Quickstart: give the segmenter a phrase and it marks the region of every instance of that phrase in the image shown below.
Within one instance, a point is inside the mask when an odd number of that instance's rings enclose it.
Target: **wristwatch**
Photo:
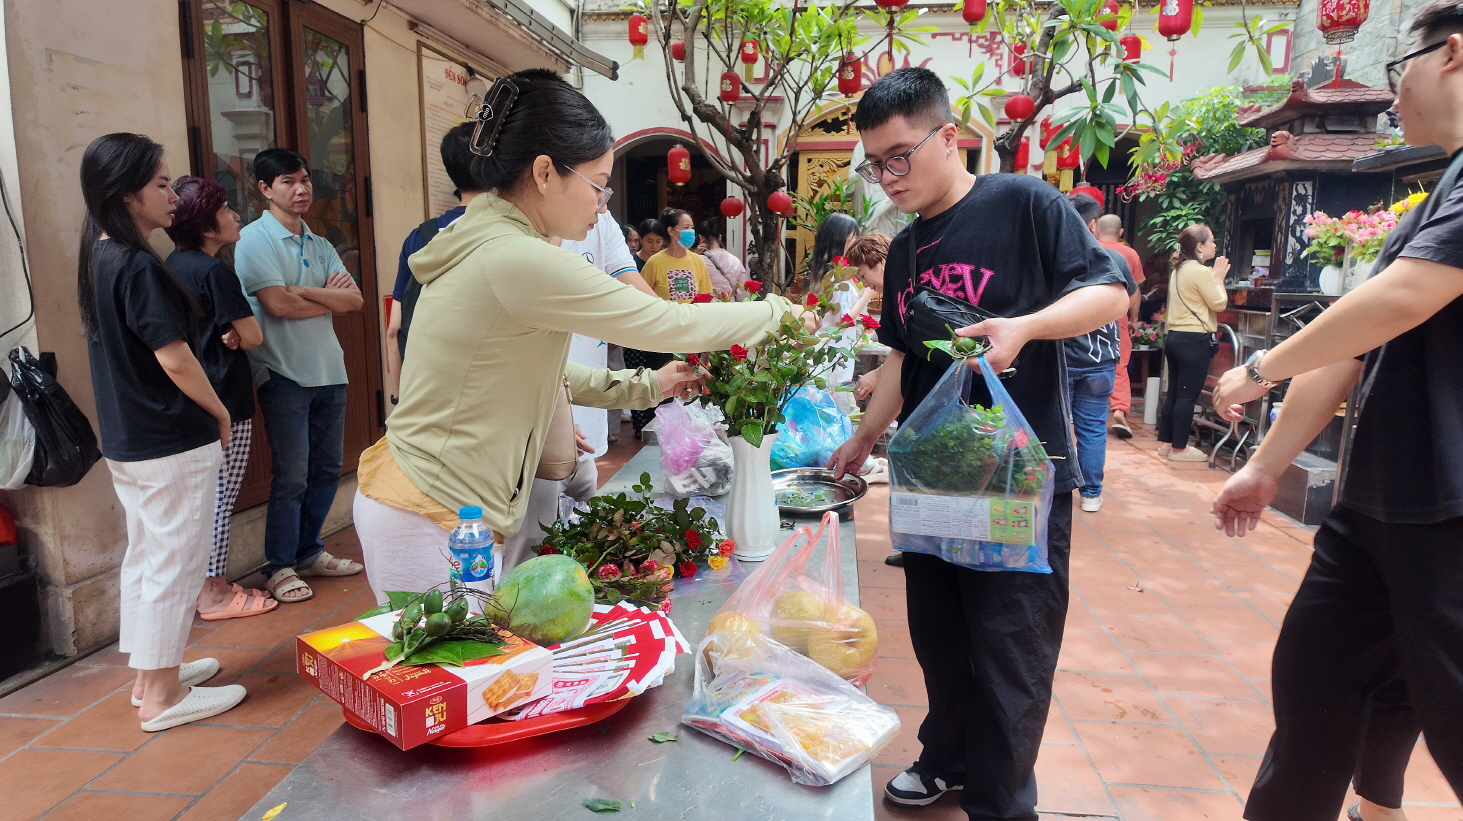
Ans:
[[[1264,378],[1259,371],[1259,366],[1268,350],[1262,349],[1254,352],[1246,361],[1244,366],[1247,374],[1251,380],[1263,388],[1268,389],[1275,387],[1278,383]]]

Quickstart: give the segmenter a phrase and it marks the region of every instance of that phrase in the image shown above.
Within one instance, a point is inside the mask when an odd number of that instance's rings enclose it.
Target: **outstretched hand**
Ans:
[[[688,399],[710,392],[704,386],[710,374],[698,366],[693,366],[683,360],[674,360],[656,371],[657,384],[661,387],[662,397]]]
[[[1216,528],[1225,532],[1229,536],[1243,536],[1257,527],[1262,512],[1273,501],[1279,485],[1275,478],[1246,466],[1228,479],[1212,505]]]

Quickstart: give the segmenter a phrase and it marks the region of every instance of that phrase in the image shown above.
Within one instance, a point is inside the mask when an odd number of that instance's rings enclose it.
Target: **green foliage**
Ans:
[[[1018,496],[1040,490],[1048,479],[1047,468],[1048,457],[1040,442],[1019,431],[1013,436],[1005,428],[1005,415],[1000,405],[994,408],[960,405],[946,409],[926,430],[896,438],[890,445],[890,454],[899,454],[900,482],[927,491],[958,495],[997,495]]]

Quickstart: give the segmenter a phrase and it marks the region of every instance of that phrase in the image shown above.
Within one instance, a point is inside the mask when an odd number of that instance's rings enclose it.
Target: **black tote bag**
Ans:
[[[25,484],[38,487],[67,487],[77,484],[101,457],[96,436],[89,421],[53,376],[44,370],[38,360],[24,347],[18,347],[8,354],[11,365],[11,386],[22,403],[28,419],[35,430],[34,462]]]

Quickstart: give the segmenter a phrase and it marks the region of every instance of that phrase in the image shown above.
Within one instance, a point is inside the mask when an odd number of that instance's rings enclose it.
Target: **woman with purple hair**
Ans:
[[[213,540],[206,578],[196,606],[203,620],[221,620],[264,614],[279,606],[266,592],[229,583],[226,576],[233,506],[243,480],[251,444],[254,401],[250,365],[244,352],[262,343],[262,332],[235,273],[217,254],[240,238],[240,216],[229,207],[225,187],[213,180],[183,175],[173,186],[178,199],[171,226],[166,229],[176,248],[166,262],[202,307],[197,337],[201,341],[197,356],[216,392],[230,414],[232,435],[219,471],[212,532]]]

